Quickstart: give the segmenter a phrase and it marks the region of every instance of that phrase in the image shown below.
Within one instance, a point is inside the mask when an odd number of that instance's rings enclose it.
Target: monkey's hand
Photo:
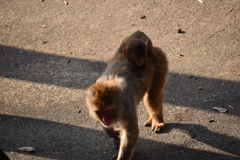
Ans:
[[[111,160],[117,160],[118,154],[119,153],[117,153],[113,154],[113,156],[111,158]]]
[[[116,149],[119,149],[120,143],[120,138],[119,137],[115,137],[113,138],[114,144],[115,146],[116,144]]]
[[[144,125],[147,126],[151,126],[153,132],[154,131],[155,133],[159,133],[161,130],[165,125],[165,124],[161,115],[155,114],[149,118],[150,119],[146,121]]]

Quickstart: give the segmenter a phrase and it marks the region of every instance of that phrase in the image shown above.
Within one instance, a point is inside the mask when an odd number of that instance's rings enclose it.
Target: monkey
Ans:
[[[150,39],[147,35],[140,31],[136,31],[131,35],[124,39],[122,43],[119,48],[119,51],[116,53],[124,54],[132,64],[134,64],[138,67],[140,67],[144,65],[145,60],[144,60],[147,55],[153,59],[156,59],[152,53],[152,49],[153,47],[152,43]]]
[[[164,127],[163,112],[162,106],[163,104],[163,90],[167,80],[168,66],[167,58],[164,52],[158,47],[154,47],[147,49],[147,53],[149,56],[144,57],[144,64],[141,68],[141,70],[136,69],[136,64],[133,64],[126,55],[122,53],[121,46],[123,49],[125,45],[121,45],[120,48],[109,61],[106,69],[96,82],[91,85],[87,90],[86,101],[90,116],[101,123],[105,132],[116,141],[115,142],[119,144],[119,150],[117,156],[117,160],[130,160],[133,156],[134,151],[137,145],[139,133],[136,107],[142,99],[143,99],[149,114],[149,118],[144,125],[147,126],[151,126],[152,130],[157,133]],[[131,48],[126,48],[130,50],[131,52]]]

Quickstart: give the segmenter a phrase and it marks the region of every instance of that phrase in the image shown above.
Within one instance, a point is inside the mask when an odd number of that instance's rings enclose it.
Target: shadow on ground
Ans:
[[[53,85],[78,89],[85,89],[97,79],[105,69],[106,65],[105,63],[97,61],[93,61],[49,54],[0,45],[0,77],[4,77],[8,78]],[[196,107],[194,108],[212,111],[214,111],[210,108],[215,106],[228,108],[230,114],[240,116],[240,111],[236,109],[240,102],[240,91],[236,88],[240,88],[240,82],[209,78],[191,75],[180,74],[171,72],[169,75],[169,79],[165,91],[165,103],[181,106]]]
[[[21,80],[34,82],[65,87],[80,89],[86,89],[87,86],[95,81],[106,67],[106,64],[102,62],[79,59],[74,58],[55,55],[38,52],[0,45],[0,76],[3,77]]]
[[[103,132],[81,127],[44,120],[13,116],[1,114],[0,117],[1,124],[0,125],[0,133],[1,137],[0,142],[1,146],[4,151],[11,151],[18,152],[17,147],[28,146],[32,146],[37,149],[37,153],[26,153],[39,157],[44,157],[58,159],[108,159],[116,151],[110,139],[106,140],[106,136]],[[134,158],[139,160],[144,159],[181,159],[187,160],[194,159],[210,159],[214,158],[219,160],[234,159],[238,159],[235,157],[230,155],[226,155],[200,150],[187,148],[186,146],[181,146],[139,138],[139,142]],[[165,132],[171,132],[172,128],[177,128],[193,137],[191,141],[200,141],[220,150],[240,156],[239,146],[240,144],[240,140],[226,135],[215,133],[202,126],[193,124],[181,124],[171,123],[166,126]],[[203,135],[197,135],[200,130]]]

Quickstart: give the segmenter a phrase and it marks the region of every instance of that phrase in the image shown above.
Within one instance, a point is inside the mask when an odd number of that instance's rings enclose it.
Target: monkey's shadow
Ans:
[[[7,115],[0,115],[0,147],[4,150],[18,152],[17,147],[28,146],[36,146],[37,152],[32,154],[33,156],[57,159],[109,159],[115,150],[111,139],[106,137],[104,132],[87,128],[38,119],[34,119]],[[85,89],[98,78],[106,66],[104,62],[86,60],[20,49],[1,45],[0,48],[0,76],[5,78],[16,79],[33,82],[79,89]],[[170,72],[165,92],[165,103],[196,108],[211,111],[211,106],[237,106],[239,104],[240,92],[235,88],[240,88],[240,83],[235,81],[223,80],[176,73]],[[138,147],[136,149],[134,158],[139,160],[144,159],[189,159],[235,159],[234,156],[217,153],[190,148],[184,145],[178,145],[144,139],[140,138]],[[169,123],[163,133],[167,133],[176,128],[190,135],[192,139],[185,143],[192,145],[194,141],[198,141],[232,154],[239,155],[239,139],[221,134],[215,133],[200,125],[190,124],[179,124]],[[229,114],[239,116],[239,108],[229,108]],[[202,90],[197,89],[202,86]]]
[[[81,159],[109,159],[117,150],[115,149],[111,139],[107,137],[104,132],[67,124],[63,124],[45,120],[13,116],[0,114],[0,119],[0,142],[1,148],[5,151],[10,151],[17,152],[21,154],[30,154],[37,157],[43,157],[57,159],[70,159],[74,160]],[[180,145],[169,144],[140,138],[137,148],[134,155],[134,159],[141,160],[149,159],[156,160],[160,159],[164,160],[175,159],[204,159],[216,159],[220,160],[233,159],[238,159],[233,156],[195,149]],[[236,155],[240,156],[239,146],[240,144],[240,140],[236,138],[213,132],[202,126],[193,124],[183,124],[171,123],[166,126],[164,133],[170,132],[173,128],[177,128],[191,136],[192,140],[189,140],[188,144],[194,143],[194,141],[199,141],[218,149]],[[26,153],[17,151],[17,148],[24,146],[32,146],[37,149],[37,153]],[[198,134],[200,132],[205,135],[204,138]],[[232,144],[225,145],[229,143]],[[11,157],[11,155],[7,154]]]
[[[2,77],[40,83],[78,89],[86,89],[90,84],[94,83],[104,70],[106,67],[106,63],[98,61],[94,61],[81,59],[38,52],[0,45],[0,76]],[[182,106],[193,107],[198,109],[207,110],[211,112],[214,111],[210,108],[213,106],[225,107],[232,106],[239,106],[240,92],[235,88],[240,88],[240,83],[236,81],[209,78],[192,75],[182,74],[170,72],[168,77],[168,81],[165,90],[164,102],[175,105]],[[230,114],[238,116],[240,115],[240,110],[236,108],[228,108]],[[203,88],[200,91],[199,88]]]

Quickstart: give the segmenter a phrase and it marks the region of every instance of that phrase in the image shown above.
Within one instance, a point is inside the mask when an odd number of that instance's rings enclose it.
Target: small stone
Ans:
[[[203,90],[203,88],[201,87],[199,87],[198,90]]]
[[[177,33],[181,34],[185,34],[186,32],[187,31],[183,31],[180,27],[177,31]]]
[[[184,54],[180,54],[181,57],[184,57]]]
[[[141,15],[140,19],[141,18],[142,19],[146,19],[146,16],[145,15]]]
[[[64,0],[64,4],[66,5],[70,4],[65,0]]]
[[[214,120],[209,120],[210,123],[215,122],[217,121]]]

